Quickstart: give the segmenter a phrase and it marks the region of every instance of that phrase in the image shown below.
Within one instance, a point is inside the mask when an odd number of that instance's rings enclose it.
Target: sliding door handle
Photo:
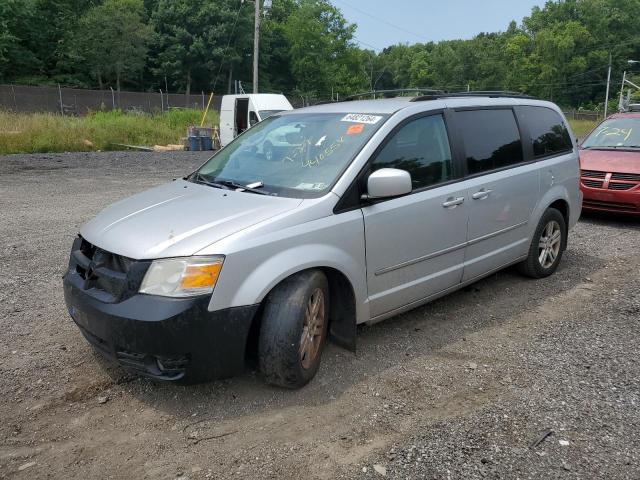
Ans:
[[[488,189],[481,189],[481,190],[473,194],[472,197],[473,199],[478,200],[484,199],[488,197],[491,192],[492,194],[492,190]]]
[[[459,205],[461,205],[464,201],[464,197],[450,197],[441,205],[445,208],[454,208]]]

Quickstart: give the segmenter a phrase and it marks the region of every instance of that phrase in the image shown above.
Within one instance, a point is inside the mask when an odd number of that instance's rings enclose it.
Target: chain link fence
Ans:
[[[582,110],[577,110],[571,109],[573,110],[566,110],[563,112],[568,119],[573,120],[582,120],[596,122],[603,118],[603,114],[599,112],[588,111]]]
[[[27,113],[46,112],[67,115],[81,116],[96,111],[107,111],[118,109],[129,112],[138,112],[154,113],[166,111],[170,108],[181,108],[204,109],[208,100],[208,95],[203,92],[191,95],[144,92],[135,92],[108,90],[91,90],[68,88],[56,86],[34,86],[0,85],[0,110]],[[221,96],[214,96],[210,109],[220,110]]]

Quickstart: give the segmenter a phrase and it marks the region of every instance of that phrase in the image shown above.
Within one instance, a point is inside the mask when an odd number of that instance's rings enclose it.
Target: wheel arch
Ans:
[[[531,216],[531,228],[530,233],[532,236],[536,228],[545,211],[549,208],[555,208],[561,212],[564,218],[568,230],[571,225],[570,221],[572,220],[571,197],[566,187],[560,183],[553,186],[553,187],[546,191],[537,204]]]
[[[273,285],[260,301],[260,306],[252,321],[246,345],[246,353],[251,356],[256,353],[258,335],[260,331],[264,306],[271,292],[291,277],[305,271],[312,270],[321,270],[327,278],[329,285],[329,338],[338,345],[348,350],[355,352],[356,344],[357,315],[356,310],[356,294],[352,283],[346,274],[336,267],[319,265],[300,269],[290,273]]]
[[[570,212],[570,206],[568,202],[564,199],[557,199],[550,204],[547,208],[554,208],[560,212],[564,218],[567,229],[569,228]]]

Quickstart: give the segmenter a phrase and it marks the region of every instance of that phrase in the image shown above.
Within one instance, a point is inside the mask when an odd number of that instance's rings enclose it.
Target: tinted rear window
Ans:
[[[526,106],[519,108],[520,115],[527,125],[530,135],[533,148],[534,157],[543,157],[573,150],[570,135],[560,115],[553,110],[545,107]]]
[[[461,111],[456,113],[457,121],[465,144],[467,168],[468,174],[474,174],[492,170],[520,163],[523,161],[522,145],[515,117],[511,109],[492,109],[490,110],[483,110]]]

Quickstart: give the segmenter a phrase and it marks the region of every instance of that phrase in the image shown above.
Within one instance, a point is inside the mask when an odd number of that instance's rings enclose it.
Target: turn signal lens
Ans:
[[[219,274],[222,266],[221,263],[213,263],[215,264],[201,265],[191,265],[187,267],[182,277],[180,288],[184,289],[205,288],[215,286]]]
[[[187,297],[208,294],[212,293],[220,273],[224,259],[222,256],[208,256],[206,257],[197,257],[162,259],[153,261],[146,274],[141,285],[139,292],[147,294],[171,297]]]

